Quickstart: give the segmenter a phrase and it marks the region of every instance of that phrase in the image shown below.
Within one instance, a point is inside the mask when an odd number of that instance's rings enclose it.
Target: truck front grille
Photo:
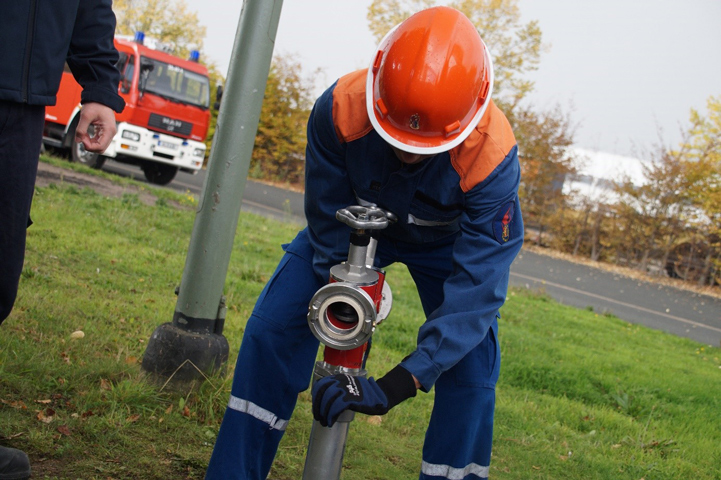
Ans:
[[[192,128],[192,123],[179,120],[153,113],[151,113],[149,118],[148,125],[149,127],[166,131],[172,133],[186,136],[190,135]]]

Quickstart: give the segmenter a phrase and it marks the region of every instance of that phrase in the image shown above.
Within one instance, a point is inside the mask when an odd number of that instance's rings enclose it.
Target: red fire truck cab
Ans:
[[[57,104],[46,109],[43,143],[47,146],[70,150],[72,160],[100,169],[107,158],[138,165],[150,182],[162,185],[170,183],[180,169],[195,174],[202,167],[206,148],[205,143],[210,117],[210,86],[207,68],[197,61],[197,52],[192,52],[190,61],[168,54],[160,44],[139,34],[133,38],[116,37],[115,45],[121,55],[117,66],[121,73],[119,92],[127,105],[121,114],[116,114],[117,133],[107,150],[102,155],[89,152],[73,140],[79,116],[81,88],[66,67],[57,96]]]

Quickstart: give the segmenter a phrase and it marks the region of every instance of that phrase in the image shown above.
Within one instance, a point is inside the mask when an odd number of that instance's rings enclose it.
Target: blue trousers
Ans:
[[[26,238],[26,230],[30,222],[29,217],[36,177],[44,122],[44,107],[0,100],[0,325],[10,313],[16,298],[19,280],[23,268]]]
[[[245,330],[236,366],[230,401],[223,420],[206,475],[206,480],[262,480],[267,477],[279,443],[293,412],[298,394],[308,388],[319,344],[307,325],[306,314],[311,298],[325,283],[315,276],[311,263],[313,252],[305,231],[301,231],[293,242],[285,248],[286,253],[259,298]],[[456,365],[441,375],[435,385],[435,401],[423,448],[420,479],[474,480],[487,478],[490,461],[495,397],[495,384],[500,370],[500,349],[497,344],[497,322],[483,341]],[[418,289],[422,304],[427,314],[434,310],[443,300],[442,284],[451,272],[451,245],[432,251],[419,246],[400,246],[380,240],[376,257],[382,267],[394,262],[401,262],[407,265]]]

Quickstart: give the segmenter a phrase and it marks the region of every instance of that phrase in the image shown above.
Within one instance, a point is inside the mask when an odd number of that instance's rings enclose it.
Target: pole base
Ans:
[[[189,331],[181,328],[172,323],[164,323],[156,328],[149,340],[141,365],[145,371],[161,379],[170,380],[174,383],[185,383],[203,379],[224,369],[228,359],[229,347],[227,340],[223,335],[215,334],[202,334]]]

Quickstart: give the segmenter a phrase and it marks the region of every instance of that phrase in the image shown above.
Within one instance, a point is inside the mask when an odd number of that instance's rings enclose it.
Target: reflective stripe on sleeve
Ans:
[[[455,468],[448,465],[443,465],[433,464],[423,461],[421,470],[423,474],[431,476],[441,477],[450,480],[463,480],[467,475],[472,474],[480,478],[484,479],[488,478],[489,472],[489,466],[482,466],[475,463],[471,463],[464,468]]]
[[[288,420],[279,419],[276,415],[269,411],[260,407],[252,402],[231,395],[229,400],[228,407],[239,412],[247,414],[267,424],[272,428],[280,431],[284,431],[288,424]]]

